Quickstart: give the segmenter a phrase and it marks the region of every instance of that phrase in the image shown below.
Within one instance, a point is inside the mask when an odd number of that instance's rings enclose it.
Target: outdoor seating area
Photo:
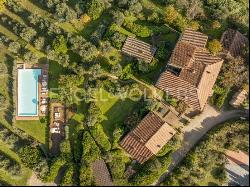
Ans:
[[[40,116],[44,116],[47,115],[48,111],[48,64],[44,65],[43,65],[41,77],[40,75],[40,82],[39,80],[40,84],[39,84],[40,86],[40,90],[39,88],[40,94],[39,106],[40,112]]]
[[[58,103],[51,103],[51,109],[50,126],[50,131],[53,135],[53,133],[60,134],[64,133],[63,132],[63,126],[65,123],[65,108],[62,104]]]

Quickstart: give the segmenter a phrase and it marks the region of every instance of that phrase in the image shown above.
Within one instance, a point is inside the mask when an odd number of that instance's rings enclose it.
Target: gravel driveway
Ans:
[[[243,116],[242,111],[238,110],[234,110],[228,111],[219,112],[209,105],[207,105],[204,110],[200,115],[195,117],[195,118],[190,120],[190,124],[182,129],[184,136],[183,142],[184,142],[183,146],[176,151],[172,154],[173,160],[168,169],[167,172],[162,175],[159,180],[156,184],[157,184],[161,183],[166,176],[176,167],[189,151],[209,130],[216,126],[216,125],[228,120],[238,117]]]

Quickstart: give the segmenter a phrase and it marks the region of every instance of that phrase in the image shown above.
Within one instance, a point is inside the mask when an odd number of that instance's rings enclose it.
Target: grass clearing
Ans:
[[[113,96],[105,90],[101,89],[97,94],[96,97],[97,101],[96,103],[98,107],[100,107],[101,110],[104,116],[104,118],[102,124],[104,128],[105,133],[112,139],[113,134],[112,136],[114,130],[118,127],[120,123],[123,123],[126,117],[133,111],[134,107],[136,107],[137,103],[137,102],[127,98],[124,100],[122,100],[117,97]]]
[[[40,120],[36,121],[28,120],[30,121],[21,120],[23,121],[16,121],[16,127],[20,128],[22,130],[40,142],[44,144],[45,144],[46,130],[46,128],[47,124],[45,123],[40,122]]]
[[[101,23],[104,19],[105,20],[109,19],[110,16],[104,13],[99,19],[91,21],[85,25],[85,26],[79,33],[88,40],[88,38],[89,40],[91,35]]]
[[[35,12],[49,20],[51,22],[58,26],[67,32],[77,32],[75,28],[73,27],[71,23],[67,22],[58,22],[54,19],[52,14],[41,7],[37,5],[38,4],[33,1],[27,0],[23,1],[21,1],[22,6],[28,11],[32,13],[33,12]]]
[[[14,20],[18,22],[20,22],[20,23],[25,25],[25,23],[21,17],[10,11],[6,8],[5,7],[2,11],[3,13],[7,15]]]
[[[18,36],[17,36],[6,28],[0,24],[0,29],[1,33],[8,37],[10,39],[14,41],[17,41],[19,39]]]
[[[29,11],[35,12],[41,15],[46,17],[50,17],[51,15],[52,14],[47,11],[41,8],[31,1],[30,0],[26,0],[24,1],[20,1],[23,7],[24,8],[28,10]]]
[[[4,34],[6,36],[10,39],[14,41],[18,41],[20,44],[24,45],[27,49],[36,54],[39,58],[44,57],[45,57],[45,54],[43,52],[39,51],[36,49],[31,45],[25,41],[20,38],[11,31],[3,26],[1,24],[0,26],[0,31],[1,31],[0,33]],[[8,47],[7,45],[6,47]]]
[[[136,37],[136,35],[128,31],[124,28],[117,25],[114,27],[114,29],[115,31],[120,32],[120,33],[125,35],[130,36]]]

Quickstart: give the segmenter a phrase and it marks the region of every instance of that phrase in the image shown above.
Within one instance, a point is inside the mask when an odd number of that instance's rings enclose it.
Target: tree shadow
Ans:
[[[64,177],[65,174],[67,169],[67,164],[63,164],[65,165],[61,166],[56,177],[54,181],[55,184],[60,185],[61,182],[63,177]]]
[[[15,33],[17,36],[20,35],[19,31],[21,31],[24,27],[24,26],[20,24],[20,23],[15,20],[12,19],[12,18],[5,14],[1,15],[4,17],[0,20],[0,24],[4,27],[11,32]]]
[[[10,184],[3,180],[0,180],[0,186],[12,186]]]
[[[14,94],[13,92],[15,88],[14,87],[15,79],[13,74],[14,58],[7,54],[5,56],[6,60],[4,62],[7,68],[8,79],[7,84],[7,88],[9,96],[9,104],[6,111],[5,112],[4,116],[6,121],[10,124],[12,124],[14,118],[13,113],[14,115],[14,106],[15,104],[13,98],[14,100]]]
[[[59,155],[60,151],[60,144],[64,138],[61,134],[52,133],[51,135],[51,139],[52,145],[50,149],[50,154],[53,156],[55,156]]]
[[[36,6],[40,9],[44,11],[50,12],[51,14],[51,12],[54,13],[54,10],[49,9],[46,5],[45,7],[45,3],[44,5],[43,1],[37,0],[28,0],[26,1],[30,1],[30,3],[34,4]]]
[[[127,117],[131,114],[134,108],[135,107],[136,107],[137,102],[127,98],[124,100],[119,100],[104,114],[107,118],[101,123],[103,127],[105,133],[110,139],[111,141],[113,138],[113,133],[116,128],[124,126],[123,125],[123,123],[126,118]]]
[[[240,175],[237,173],[236,173],[233,171],[226,168],[226,172],[228,173],[229,179],[229,186],[248,186],[249,184],[249,174]]]

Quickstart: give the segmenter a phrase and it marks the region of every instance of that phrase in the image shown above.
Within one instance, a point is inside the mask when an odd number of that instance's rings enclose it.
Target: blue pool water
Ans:
[[[38,116],[38,79],[40,74],[41,76],[41,69],[19,69],[18,72],[18,83],[17,81],[18,87],[18,116]]]

